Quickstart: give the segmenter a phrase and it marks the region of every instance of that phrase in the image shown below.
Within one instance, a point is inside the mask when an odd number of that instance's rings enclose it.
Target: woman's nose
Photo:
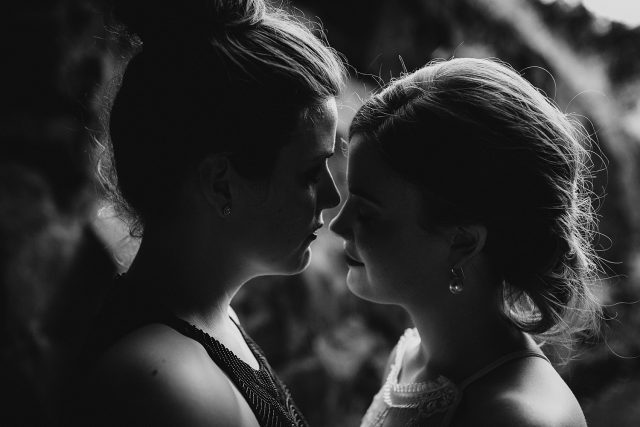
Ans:
[[[320,209],[327,209],[332,208],[338,205],[341,200],[339,192],[334,181],[333,177],[329,171],[327,171],[327,179],[323,180],[324,184],[320,190],[319,199],[319,205]]]

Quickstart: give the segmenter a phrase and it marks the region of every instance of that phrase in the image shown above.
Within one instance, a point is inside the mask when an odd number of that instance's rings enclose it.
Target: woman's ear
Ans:
[[[232,167],[227,156],[222,154],[216,154],[207,157],[200,162],[197,169],[197,180],[199,189],[208,203],[223,217],[227,216],[232,206],[231,187],[230,181],[232,173]]]
[[[462,266],[480,252],[484,248],[487,237],[487,228],[482,225],[477,225],[472,225],[457,226],[453,231],[451,239],[449,261],[451,266]]]

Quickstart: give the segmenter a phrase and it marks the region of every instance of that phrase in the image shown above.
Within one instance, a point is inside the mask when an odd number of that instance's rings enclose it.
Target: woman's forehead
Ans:
[[[376,200],[384,200],[394,203],[409,197],[409,193],[416,193],[413,185],[403,178],[389,166],[385,160],[382,152],[376,143],[368,140],[361,135],[356,134],[352,137],[349,147],[349,156],[347,174],[350,193],[365,194]]]
[[[318,160],[322,160],[334,154],[335,146],[337,119],[337,113],[334,100],[330,100],[319,107],[323,112],[313,114],[313,118],[309,117],[305,119],[301,119],[298,125],[291,134],[291,140],[281,149],[280,158],[287,163],[311,163]]]

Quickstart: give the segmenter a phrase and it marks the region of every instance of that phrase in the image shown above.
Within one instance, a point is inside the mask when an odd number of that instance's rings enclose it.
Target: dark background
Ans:
[[[46,425],[54,422],[79,346],[112,275],[125,269],[136,251],[136,241],[128,238],[124,226],[101,199],[95,176],[95,136],[100,134],[99,116],[106,97],[100,88],[112,80],[125,53],[104,27],[104,1],[61,0],[52,2],[25,1],[6,8],[0,17],[3,69],[0,127],[0,389],[0,425]],[[640,419],[640,305],[640,247],[640,29],[595,18],[581,6],[525,0],[344,0],[339,2],[297,0],[290,3],[308,18],[321,20],[329,43],[344,55],[350,65],[350,80],[340,101],[340,135],[344,137],[349,121],[362,98],[405,69],[413,70],[433,58],[466,57],[497,57],[509,63],[556,101],[561,110],[578,114],[598,142],[594,191],[601,222],[597,246],[606,264],[596,292],[607,309],[606,334],[600,343],[582,345],[575,359],[558,368],[582,404],[590,426],[636,426]],[[398,308],[369,304],[350,295],[344,284],[346,269],[340,256],[341,242],[325,231],[313,245],[312,267],[297,277],[257,279],[242,290],[234,304],[247,329],[266,352],[272,364],[290,386],[300,407],[315,426],[356,426],[378,386],[388,352],[408,322]],[[345,158],[334,156],[331,167],[344,195]],[[326,223],[336,213],[325,215]]]

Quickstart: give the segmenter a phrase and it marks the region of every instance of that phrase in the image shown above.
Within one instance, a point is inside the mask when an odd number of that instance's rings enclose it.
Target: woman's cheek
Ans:
[[[303,190],[299,190],[296,192],[291,192],[289,196],[290,200],[288,211],[291,216],[301,223],[308,225],[315,214],[317,192],[314,186],[308,186]]]
[[[362,261],[366,264],[374,264],[369,266],[374,269],[379,267],[385,263],[386,254],[389,244],[389,239],[386,233],[379,227],[372,227],[368,225],[362,225],[356,235],[357,248],[360,256],[364,258]]]

